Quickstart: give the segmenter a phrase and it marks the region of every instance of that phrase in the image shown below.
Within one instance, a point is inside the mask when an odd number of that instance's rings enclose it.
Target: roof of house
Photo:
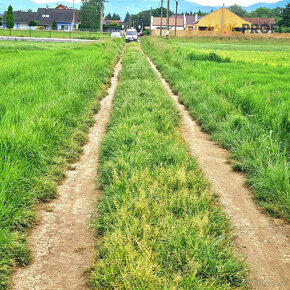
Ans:
[[[107,23],[123,23],[123,21],[121,20],[106,20]]]
[[[222,18],[223,16],[224,20],[224,24],[228,25],[228,23],[234,23],[235,27],[242,27],[243,24],[251,24],[247,20],[237,15],[228,9],[224,7],[222,7],[204,16],[200,17],[198,21],[194,23],[196,24],[200,27],[209,27],[209,26],[213,27],[217,25],[221,25],[222,24],[218,23]]]
[[[69,7],[61,4],[56,4],[55,10],[56,9],[71,9]]]
[[[36,21],[40,22],[41,25],[52,25],[53,21],[60,23],[72,23],[73,19],[73,11],[75,11],[75,22],[79,22],[79,15],[77,10],[67,9],[56,9],[48,8],[50,9],[44,8],[40,8],[35,12],[30,12],[14,11],[14,22],[17,23],[28,23],[33,20]],[[4,12],[3,22],[5,22],[5,17],[7,12]]]
[[[184,27],[184,19],[183,15],[178,15],[177,20],[177,26],[182,27]],[[161,17],[153,17],[153,21],[152,25],[155,26],[160,26],[161,22]],[[175,16],[172,15],[169,19],[169,25],[171,26],[175,26]],[[166,26],[166,22],[167,20],[164,16],[162,19],[162,25],[165,26]]]
[[[256,24],[260,26],[264,24],[266,24],[270,26],[273,24],[275,24],[275,19],[273,18],[242,18],[245,20],[253,24]]]
[[[28,23],[33,20],[35,20],[36,14],[38,13],[34,12],[29,12],[15,11],[13,12],[14,16],[14,22],[17,23]],[[1,21],[5,22],[7,12],[6,10],[3,16],[3,20]]]
[[[203,17],[201,16],[197,16],[197,20],[196,21],[196,16],[194,15],[188,15],[184,16],[186,17],[186,25],[192,25],[201,18]]]
[[[71,23],[73,20],[73,11],[75,10],[69,9],[55,9],[39,8],[37,11],[36,19],[35,20],[40,22],[41,25],[51,25],[54,21],[56,22],[67,23]],[[79,21],[78,20],[78,13],[76,13],[75,18],[75,22]]]

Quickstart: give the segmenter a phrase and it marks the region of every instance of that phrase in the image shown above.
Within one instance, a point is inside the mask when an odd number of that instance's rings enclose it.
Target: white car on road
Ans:
[[[125,42],[138,41],[138,34],[136,29],[128,29],[126,33],[125,39],[127,41]]]

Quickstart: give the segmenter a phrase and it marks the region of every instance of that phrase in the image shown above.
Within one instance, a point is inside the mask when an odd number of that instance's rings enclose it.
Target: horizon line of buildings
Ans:
[[[197,30],[226,31],[242,31],[243,27],[248,27],[250,30],[253,25],[261,27],[271,28],[275,23],[275,18],[243,18],[237,15],[226,8],[223,7],[204,16],[199,16],[198,14],[192,15],[181,14],[177,15],[171,15],[169,18],[169,30],[175,30],[175,24],[176,26],[176,30],[183,30],[192,31]],[[55,21],[58,30],[67,31],[71,31],[74,29],[78,29],[80,24],[79,10],[70,8],[61,4],[57,4],[55,8],[40,8],[35,12],[14,11],[14,20],[15,24],[14,29],[24,30],[31,29],[29,25],[31,21],[35,21],[46,30],[52,29],[52,25]],[[141,28],[153,31],[161,30],[161,17],[156,17],[152,16],[150,20],[150,26],[146,26]],[[109,26],[113,23],[117,23],[119,27],[118,29],[124,29],[129,27],[129,23],[126,23],[120,20],[107,20],[103,17],[103,24]],[[167,20],[164,16],[162,19],[162,30],[167,30]],[[2,20],[4,29],[6,27],[6,23],[5,21],[7,12],[5,12]]]

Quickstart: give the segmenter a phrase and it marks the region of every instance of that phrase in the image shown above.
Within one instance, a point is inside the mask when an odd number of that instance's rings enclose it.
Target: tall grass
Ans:
[[[37,30],[23,30],[13,29],[10,33],[9,29],[0,29],[0,36],[4,36],[21,37],[26,37],[47,38],[57,38],[68,39],[72,38],[77,39],[102,39],[109,38],[111,34],[107,33],[94,32],[84,31],[77,31],[71,32],[59,31]]]
[[[190,156],[188,148],[184,143],[179,131],[180,117],[172,101],[136,44],[130,44],[126,50],[123,61],[123,68],[120,74],[120,81],[115,96],[112,114],[107,134],[101,146],[99,183],[103,191],[103,196],[98,204],[96,226],[99,236],[95,264],[88,273],[91,288],[99,289],[115,288],[120,289],[226,289],[243,286],[245,273],[244,266],[232,252],[233,245],[230,234],[230,226],[211,193],[195,161]]]
[[[99,109],[99,101],[104,94],[122,45],[120,41],[107,41],[94,44],[87,45],[40,44],[0,43],[0,59],[1,63],[0,86],[0,289],[6,288],[8,284],[8,275],[11,268],[17,263],[24,265],[29,262],[30,256],[26,238],[26,231],[35,221],[34,203],[40,201],[46,201],[55,195],[57,182],[62,179],[67,162],[76,159],[81,150],[80,145],[85,141],[87,129],[92,123],[92,114]]]
[[[175,40],[169,43],[162,40],[145,38],[141,45],[155,63],[174,89],[179,95],[181,100],[206,131],[212,134],[212,138],[231,151],[235,169],[247,173],[247,183],[253,191],[256,200],[269,214],[290,220],[289,169],[289,150],[290,126],[289,113],[290,109],[289,88],[289,70],[287,62],[274,65],[262,60],[271,57],[266,46],[268,42],[264,42],[264,47],[253,42],[240,43],[236,51],[233,44],[226,45],[226,50],[230,49],[231,53],[221,52],[226,44],[217,42],[198,44],[208,49],[212,46],[215,52],[220,58],[229,57],[229,62],[216,61],[192,57],[192,55],[206,53],[195,48],[195,41],[188,41],[182,40],[180,44]],[[289,59],[290,51],[283,43],[270,43],[272,49],[282,50],[285,57],[280,60]],[[239,58],[233,57],[235,51],[238,56],[242,46],[249,56],[245,62]],[[251,59],[258,58],[263,52],[263,57],[258,61],[250,62]]]

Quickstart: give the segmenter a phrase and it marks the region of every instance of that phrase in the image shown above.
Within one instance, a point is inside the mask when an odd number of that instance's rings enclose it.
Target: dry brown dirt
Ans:
[[[228,152],[210,140],[209,135],[203,132],[200,127],[191,117],[189,113],[179,101],[177,96],[173,93],[169,85],[152,62],[148,57],[151,66],[174,101],[182,117],[181,126],[182,133],[185,140],[188,144],[192,155],[197,158],[201,168],[212,185],[213,191],[219,196],[220,202],[225,212],[229,217],[235,233],[237,246],[250,268],[249,277],[249,284],[252,289],[290,289],[290,250],[289,243],[290,225],[280,220],[276,220],[272,219],[258,209],[252,198],[252,193],[244,184],[245,179],[243,175],[233,171],[228,161]]]
[[[35,289],[39,290],[50,289],[86,289],[83,274],[86,267],[89,266],[93,257],[94,239],[94,232],[89,226],[91,217],[94,211],[94,204],[99,194],[96,187],[96,180],[99,150],[100,142],[105,134],[106,130],[106,125],[109,119],[114,94],[118,81],[118,75],[121,68],[121,59],[115,68],[114,75],[111,80],[111,86],[106,97],[101,102],[101,107],[99,112],[94,116],[95,124],[90,130],[88,138],[88,143],[84,146],[82,155],[79,161],[72,165],[73,170],[67,172],[67,177],[64,181],[58,188],[58,198],[39,208],[39,223],[32,231],[29,237],[30,245],[33,251],[34,260],[32,264],[24,268],[17,268],[12,276],[11,289]]]

